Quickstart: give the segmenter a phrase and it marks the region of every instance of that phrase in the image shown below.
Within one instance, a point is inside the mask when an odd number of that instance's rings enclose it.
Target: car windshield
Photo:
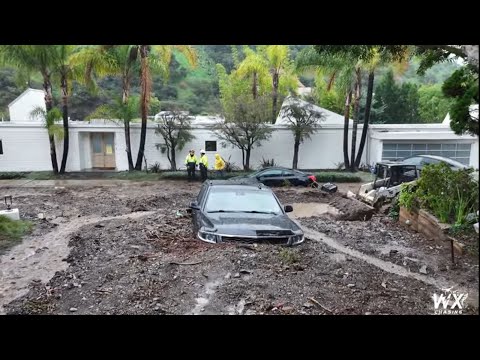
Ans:
[[[271,192],[258,189],[230,189],[212,189],[206,202],[205,209],[206,213],[223,212],[236,212],[280,214],[282,211],[277,201]]]

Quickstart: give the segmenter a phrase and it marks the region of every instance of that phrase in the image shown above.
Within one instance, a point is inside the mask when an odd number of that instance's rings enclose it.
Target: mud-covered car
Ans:
[[[290,205],[283,206],[271,189],[260,183],[239,180],[235,181],[229,180],[211,180],[204,183],[195,201],[189,205],[192,213],[193,229],[195,236],[200,240],[211,243],[229,242],[257,242],[286,245],[296,245],[304,242],[304,234],[299,225],[285,214],[294,210]]]

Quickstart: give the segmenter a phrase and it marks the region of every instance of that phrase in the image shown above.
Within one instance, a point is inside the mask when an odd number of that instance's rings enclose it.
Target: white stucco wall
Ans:
[[[45,106],[44,93],[42,90],[28,89],[18,97],[11,103],[9,104],[10,122],[14,123],[27,122],[36,122],[40,123],[44,120],[40,117],[32,118],[30,114],[33,109],[40,106],[44,111],[46,108]]]
[[[0,171],[34,171],[51,170],[51,165],[48,138],[46,131],[41,123],[0,123],[0,138],[3,144],[4,155],[0,155]],[[465,135],[461,137],[454,135],[447,125],[435,124],[403,124],[401,125],[371,125],[361,163],[372,164],[381,160],[382,156],[383,141],[416,141],[423,142],[446,141],[472,143],[470,165],[478,168],[479,154],[478,138]],[[70,121],[70,146],[67,164],[67,171],[80,171],[91,168],[91,155],[90,132],[114,132],[116,166],[118,171],[128,170],[128,166],[123,127],[119,124],[108,122],[85,123]],[[343,161],[343,127],[339,124],[326,124],[309,140],[300,145],[299,160],[299,169],[331,169]],[[281,126],[275,126],[275,130],[270,140],[263,143],[261,147],[253,149],[250,161],[251,168],[258,168],[263,158],[275,160],[278,165],[291,167],[293,154],[293,137],[291,132]],[[242,162],[241,150],[228,146],[224,149],[214,133],[197,124],[193,131],[196,138],[187,144],[182,151],[177,152],[177,167],[183,167],[186,154],[191,147],[198,152],[205,147],[205,141],[217,141],[217,151],[226,159],[230,158],[237,166],[241,166]],[[161,137],[155,134],[155,124],[150,123],[148,127],[145,150],[145,155],[149,166],[158,161],[164,170],[170,167],[166,154],[163,154],[154,146],[162,141]],[[135,164],[138,150],[140,133],[140,124],[132,124],[131,135],[133,160]],[[57,156],[60,167],[63,145],[60,140],[57,145]],[[207,152],[210,164],[213,167],[215,152]],[[357,137],[357,150],[360,140],[362,127],[359,126]],[[351,131],[348,142],[351,143]]]
[[[50,148],[49,144],[48,135],[46,129],[39,125],[21,126],[14,126],[4,123],[0,128],[0,139],[3,145],[3,155],[0,155],[0,171],[38,171],[51,170]]]

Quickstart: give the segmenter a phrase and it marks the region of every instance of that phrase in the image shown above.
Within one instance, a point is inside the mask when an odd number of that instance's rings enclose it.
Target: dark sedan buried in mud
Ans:
[[[294,210],[289,204],[283,207],[271,189],[261,184],[243,180],[212,180],[204,183],[196,200],[190,204],[193,222],[194,235],[201,240],[209,243],[232,242],[257,242],[286,245],[296,245],[304,242],[304,233],[297,223],[289,218],[286,213]]]
[[[316,178],[314,174],[308,173],[293,169],[289,169],[282,167],[268,167],[248,175],[231,178],[233,180],[237,180],[248,179],[255,180],[268,186],[283,186],[287,184],[294,186],[316,186]]]

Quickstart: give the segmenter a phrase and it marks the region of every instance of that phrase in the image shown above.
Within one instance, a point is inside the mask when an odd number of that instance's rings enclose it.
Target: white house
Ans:
[[[27,122],[37,122],[39,123],[43,120],[39,117],[32,118],[30,114],[35,108],[39,107],[44,110],[46,109],[44,97],[44,91],[35,89],[28,88],[14,100],[8,105],[9,109],[10,116],[10,120],[12,123]]]
[[[361,163],[372,164],[382,160],[394,159],[416,154],[435,154],[449,157],[474,167],[479,168],[479,142],[477,137],[467,135],[457,136],[452,132],[447,120],[440,124],[406,124],[370,125]],[[0,123],[0,171],[34,171],[51,170],[51,164],[48,137],[42,122],[28,117],[30,107],[42,106],[43,98],[38,91],[30,91],[21,95],[10,107],[12,121]],[[94,169],[110,169],[120,171],[128,170],[124,130],[121,123],[104,120],[96,120],[91,122],[79,121],[70,121],[70,138],[67,171],[88,171]],[[321,108],[315,108],[324,113],[321,129],[300,146],[298,167],[302,169],[331,169],[343,162],[343,116]],[[205,149],[213,165],[213,156],[217,151],[225,158],[241,166],[242,162],[241,150],[228,146],[224,148],[221,142],[207,126],[223,119],[217,117],[197,116],[192,123],[195,139],[188,143],[182,151],[177,152],[177,166],[182,166],[188,149]],[[257,168],[264,159],[274,159],[277,164],[290,167],[292,163],[293,151],[293,137],[291,131],[286,127],[285,119],[281,113],[275,124],[271,125],[274,131],[271,138],[259,147],[252,150],[250,165]],[[167,156],[157,149],[156,144],[162,143],[162,138],[155,134],[156,121],[148,121],[147,130],[145,156],[148,165],[158,162],[164,170],[170,168]],[[131,129],[132,152],[135,162],[139,144],[140,124],[132,122]],[[63,142],[57,141],[57,157],[61,159]],[[357,148],[360,141],[362,125],[358,125]]]

